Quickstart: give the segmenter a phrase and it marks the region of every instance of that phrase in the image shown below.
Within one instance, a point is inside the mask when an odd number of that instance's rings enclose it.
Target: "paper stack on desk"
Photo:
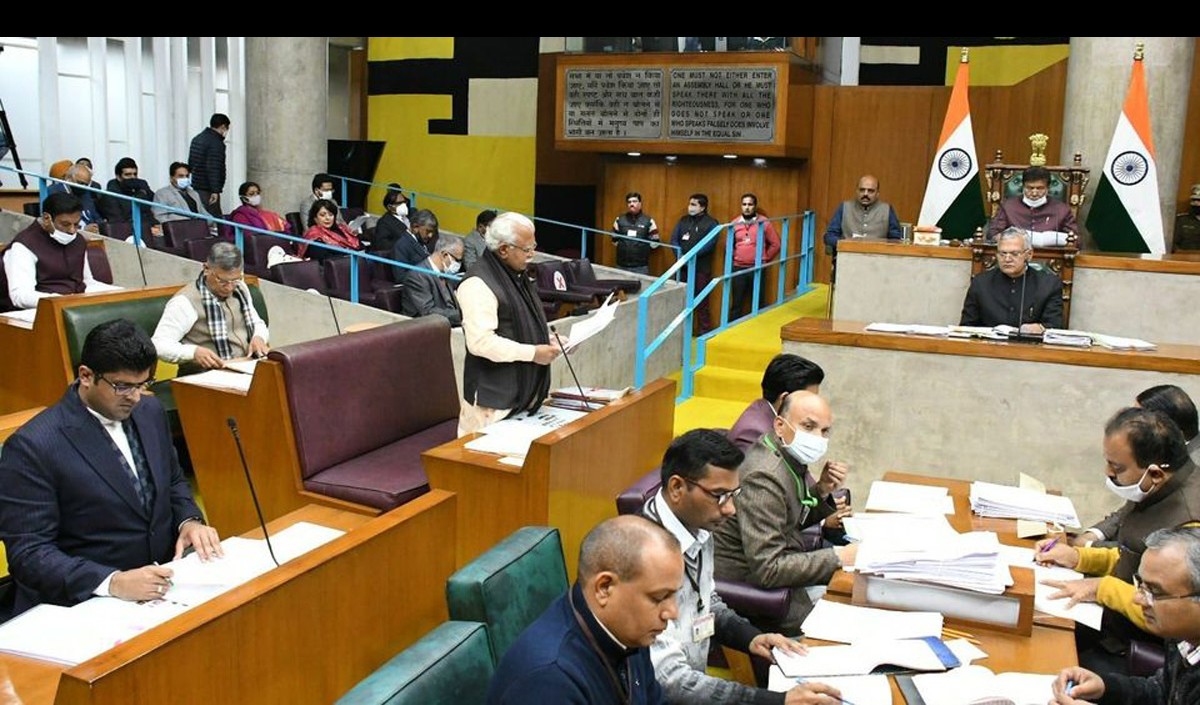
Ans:
[[[942,614],[935,612],[909,612],[856,606],[820,599],[802,624],[803,632],[808,638],[844,643],[931,637],[940,637],[944,622]]]
[[[1024,519],[1054,523],[1075,528],[1081,525],[1072,502],[1069,497],[1047,494],[1027,489],[978,481],[971,484],[970,495],[971,508],[978,516],[1001,518]]]
[[[877,480],[872,483],[865,507],[866,511],[909,513],[907,514],[937,515],[954,514],[953,498],[948,494],[948,489],[940,486],[922,485]]]
[[[808,646],[806,654],[799,655],[776,648],[772,650],[776,662],[785,676],[793,678],[809,678],[821,676],[865,675],[882,666],[895,666],[911,670],[936,672],[958,667],[961,662],[940,639],[934,636],[920,639],[868,641],[850,645],[824,646]]]
[[[972,532],[945,537],[935,542],[891,541],[868,541],[859,546],[854,568],[860,573],[879,574],[884,578],[937,584],[991,594],[1001,594],[1013,581],[1006,561],[1001,558],[1000,544],[995,532]]]

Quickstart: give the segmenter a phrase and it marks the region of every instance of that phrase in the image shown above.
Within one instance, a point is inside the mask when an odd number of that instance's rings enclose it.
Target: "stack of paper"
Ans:
[[[864,543],[858,549],[855,566],[858,572],[881,575],[885,578],[938,584],[992,594],[1000,594],[1013,583],[1007,562],[1001,559],[999,542],[994,532],[971,532],[952,536],[932,543],[915,543],[899,541],[872,541]]]
[[[853,643],[931,637],[941,637],[944,616],[936,612],[908,612],[856,606],[820,599],[801,626],[804,635],[810,638],[841,643]]]
[[[1082,331],[1063,329],[1047,329],[1044,333],[1042,343],[1074,347],[1090,347],[1092,344],[1092,335]]]
[[[37,309],[23,309],[1,313],[0,315],[16,326],[28,329],[32,329],[34,325]]]
[[[809,646],[806,654],[797,654],[776,648],[772,651],[776,661],[784,675],[792,678],[825,676],[866,675],[881,666],[896,666],[919,671],[942,671],[960,666],[960,660],[936,636],[923,639],[911,639],[863,642],[851,645],[825,646]]]
[[[912,681],[927,705],[998,705],[1004,703],[1015,705],[1043,705],[1053,699],[1052,686],[1056,676],[1024,673],[1009,673],[995,674],[984,666],[971,665],[944,673],[925,674],[913,676]]]
[[[860,543],[878,543],[883,544],[925,546],[952,540],[959,536],[944,515],[925,515],[890,513],[860,513],[843,519],[843,524],[848,540]]]
[[[192,384],[217,389],[224,389],[248,394],[254,375],[220,369],[213,369],[192,375],[188,375],[176,378],[176,382]]]
[[[865,507],[866,511],[894,512],[929,515],[942,515],[954,513],[953,499],[945,487],[920,485],[883,481],[873,481]]]
[[[1122,350],[1145,351],[1156,349],[1156,345],[1147,341],[1139,339],[1099,334],[1093,334],[1093,339],[1095,343],[1109,349]]]
[[[583,416],[587,413],[580,410],[543,406],[536,411],[528,414],[522,413],[490,425],[480,430],[483,435],[468,442],[463,447],[475,451],[523,458],[534,440]]]
[[[972,509],[976,514],[985,517],[1024,519],[1054,523],[1075,528],[1080,525],[1076,511],[1069,497],[1046,494],[1033,490],[978,481],[971,484],[970,499]]]

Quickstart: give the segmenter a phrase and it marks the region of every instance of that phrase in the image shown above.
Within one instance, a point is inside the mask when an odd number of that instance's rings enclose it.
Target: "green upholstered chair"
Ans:
[[[446,591],[450,618],[454,620],[478,621],[486,624],[497,663],[524,629],[541,615],[551,603],[565,592],[569,586],[560,535],[557,529],[544,527],[523,527],[456,572],[448,579]]]
[[[475,622],[448,621],[442,624],[387,662],[338,700],[337,705],[457,705],[461,703],[483,703],[494,668],[494,661],[486,625]]]

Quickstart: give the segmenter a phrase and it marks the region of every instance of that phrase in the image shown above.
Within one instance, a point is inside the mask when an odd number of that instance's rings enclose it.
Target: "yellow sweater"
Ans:
[[[1079,561],[1075,569],[1087,575],[1101,576],[1097,591],[1097,602],[1103,606],[1122,614],[1140,629],[1145,630],[1146,626],[1142,608],[1133,601],[1135,590],[1134,586],[1111,575],[1119,559],[1119,549],[1115,547],[1077,547],[1079,554]]]

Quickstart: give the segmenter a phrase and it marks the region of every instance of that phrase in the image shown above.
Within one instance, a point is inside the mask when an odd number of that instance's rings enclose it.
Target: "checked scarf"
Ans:
[[[202,271],[196,283],[205,311],[210,333],[218,356],[223,360],[233,359],[235,355],[228,339],[229,326],[221,300],[204,284],[204,274]],[[247,342],[254,337],[255,329],[253,308],[248,288],[244,282],[238,282],[232,295],[239,301],[248,332]]]

